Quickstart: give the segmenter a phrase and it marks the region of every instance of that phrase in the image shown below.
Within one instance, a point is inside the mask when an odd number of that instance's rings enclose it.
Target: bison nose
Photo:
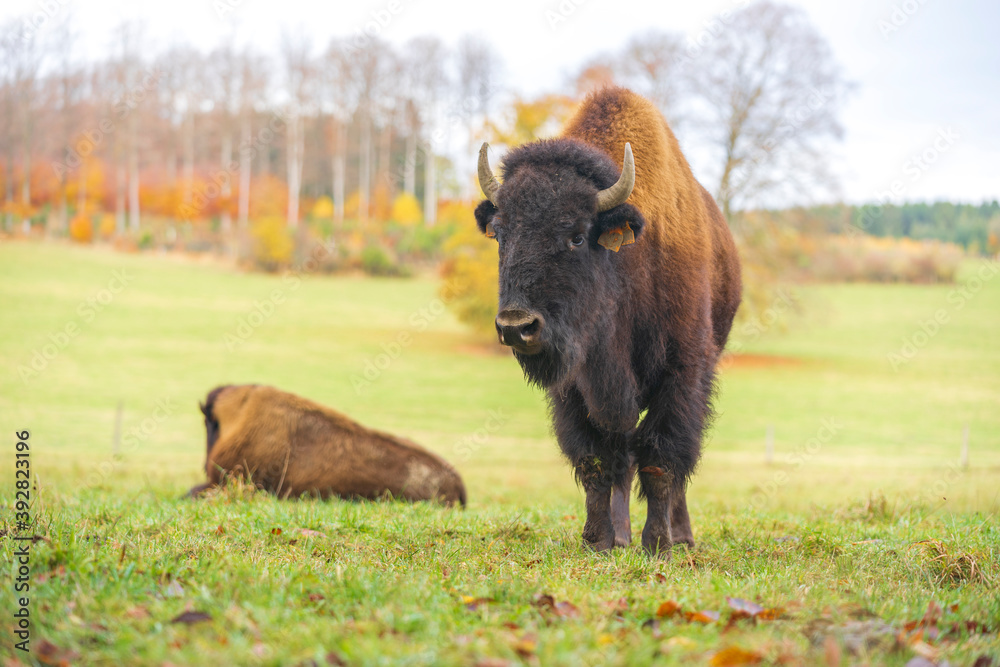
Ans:
[[[521,349],[528,348],[536,348],[541,340],[541,333],[544,326],[544,319],[540,314],[518,309],[505,309],[498,314],[495,322],[499,340],[502,344]]]

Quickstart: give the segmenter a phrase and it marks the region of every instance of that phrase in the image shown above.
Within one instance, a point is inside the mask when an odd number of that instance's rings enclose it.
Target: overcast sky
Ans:
[[[1000,3],[995,0],[795,0],[788,3],[803,8],[829,42],[847,77],[858,85],[841,118],[847,134],[831,158],[848,202],[872,201],[898,181],[896,201],[946,199],[978,203],[1000,197],[1000,46],[995,33],[1000,24]],[[158,50],[172,41],[187,41],[207,51],[235,28],[241,40],[252,39],[266,49],[275,49],[284,31],[301,34],[319,47],[335,35],[352,35],[380,17],[379,36],[398,44],[418,35],[435,34],[450,42],[462,34],[474,33],[491,42],[506,63],[505,84],[527,95],[560,88],[581,62],[598,53],[617,50],[633,33],[651,28],[683,32],[694,38],[715,14],[744,4],[739,0],[668,1],[624,0],[509,0],[500,3],[471,0],[310,0],[174,0],[152,3],[118,0],[3,0],[0,18],[33,15],[45,27],[47,14],[73,17],[89,57],[101,57],[111,42],[111,29],[127,18],[144,18],[151,50]]]

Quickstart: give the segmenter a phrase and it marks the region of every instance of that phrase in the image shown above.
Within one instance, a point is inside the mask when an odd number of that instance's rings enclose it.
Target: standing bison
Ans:
[[[708,192],[696,181],[665,119],[650,102],[626,89],[610,88],[590,95],[559,138],[522,145],[503,159],[502,184],[492,175],[484,143],[479,158],[479,180],[486,198],[474,212],[480,230],[499,245],[499,310],[495,324],[501,342],[511,347],[528,381],[547,389],[556,436],[586,494],[585,546],[602,551],[631,542],[628,500],[636,468],[648,509],[641,542],[648,552],[668,557],[673,542],[694,543],[686,502],[686,485],[700,457],[702,434],[710,417],[715,371],[741,297],[740,267],[735,245],[721,212]]]

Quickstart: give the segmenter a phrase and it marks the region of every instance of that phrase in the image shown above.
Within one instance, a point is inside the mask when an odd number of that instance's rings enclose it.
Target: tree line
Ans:
[[[0,26],[0,176],[6,225],[25,219],[44,219],[53,231],[65,230],[71,215],[94,210],[113,212],[117,231],[139,230],[144,212],[176,218],[216,220],[223,230],[246,229],[254,213],[254,201],[271,186],[282,190],[282,214],[291,229],[302,220],[301,201],[326,196],[333,201],[333,221],[376,216],[400,193],[419,200],[424,222],[434,224],[440,196],[475,198],[475,150],[482,139],[509,144],[552,133],[580,97],[598,85],[624,84],[653,99],[684,140],[686,154],[703,156],[708,182],[727,216],[763,202],[794,201],[837,185],[826,169],[825,147],[840,136],[839,111],[849,88],[827,43],[801,10],[764,0],[718,15],[693,35],[653,30],[634,35],[622,48],[590,57],[570,79],[553,84],[554,94],[526,101],[504,84],[502,57],[481,38],[466,35],[451,47],[432,35],[395,46],[374,37],[337,37],[322,46],[288,35],[274,54],[228,39],[208,53],[180,43],[151,54],[143,24],[125,22],[114,31],[113,48],[101,59],[89,62],[79,57],[79,37],[68,20],[38,32],[19,19]]]

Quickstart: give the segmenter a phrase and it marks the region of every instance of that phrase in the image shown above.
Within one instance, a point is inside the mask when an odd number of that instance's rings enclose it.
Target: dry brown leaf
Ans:
[[[133,606],[126,611],[126,615],[131,618],[138,619],[150,618],[150,613],[145,607],[139,606]]]
[[[653,638],[658,639],[662,638],[663,634],[660,628],[660,619],[652,618],[645,621],[642,625],[642,629],[650,629]]]
[[[840,645],[833,636],[827,636],[824,642],[824,650],[825,660],[827,667],[839,667],[842,663],[842,651]]]
[[[746,650],[736,646],[730,646],[715,653],[708,663],[714,667],[739,667],[745,665],[755,665],[763,661],[763,656],[758,652]]]
[[[49,641],[43,639],[35,644],[34,649],[35,656],[44,664],[49,665],[56,665],[60,667],[67,666],[80,657],[75,651],[62,649],[57,647]]]
[[[532,634],[527,634],[515,641],[512,647],[519,656],[523,658],[531,657],[537,651],[537,637]]]
[[[283,530],[279,527],[274,527],[276,528],[272,528],[271,533],[273,535],[281,535]]]
[[[764,611],[764,608],[753,602],[738,598],[726,597],[726,601],[730,608],[737,612],[744,614],[748,617],[755,617]]]
[[[680,604],[673,600],[669,600],[662,603],[658,608],[656,613],[657,617],[663,618],[667,618],[681,613],[682,611]]]
[[[496,600],[492,598],[466,596],[462,596],[462,601],[468,611],[475,611],[481,607],[496,602]]]
[[[209,621],[212,619],[211,615],[203,612],[193,611],[185,611],[171,620],[170,623],[183,623],[188,625],[192,625],[200,622]]]
[[[691,612],[684,612],[685,619],[689,622],[696,622],[704,624],[709,624],[718,622],[720,616],[719,612],[707,610]]]
[[[320,537],[324,538],[327,536],[323,533],[315,530],[299,528],[300,529],[296,529],[296,532],[306,537]]]

